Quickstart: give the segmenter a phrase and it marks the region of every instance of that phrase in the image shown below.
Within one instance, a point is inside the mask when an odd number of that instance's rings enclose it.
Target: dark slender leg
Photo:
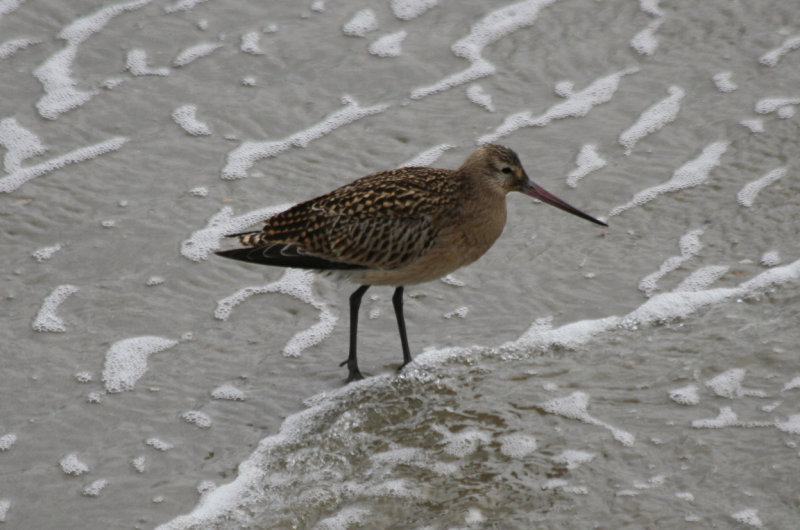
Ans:
[[[340,364],[340,366],[347,365],[349,370],[348,383],[355,380],[359,380],[363,379],[363,375],[359,371],[357,360],[357,349],[356,345],[357,339],[358,317],[359,309],[363,295],[370,286],[368,285],[361,285],[350,297],[350,337],[349,354],[348,359]]]
[[[392,300],[397,320],[401,341],[403,353],[403,363],[399,369],[401,369],[412,361],[409,349],[403,312],[403,298],[404,286],[398,286],[395,291]]]

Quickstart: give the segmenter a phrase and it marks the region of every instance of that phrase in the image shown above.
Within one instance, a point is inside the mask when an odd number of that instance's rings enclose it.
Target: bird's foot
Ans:
[[[409,359],[405,361],[397,368],[398,373],[399,372],[400,372],[408,365],[412,362],[412,359]]]
[[[349,383],[355,381],[364,379],[364,377],[361,373],[357,365],[351,367],[349,364],[349,358],[338,365],[343,366],[348,365],[349,370],[349,374],[346,382]]]

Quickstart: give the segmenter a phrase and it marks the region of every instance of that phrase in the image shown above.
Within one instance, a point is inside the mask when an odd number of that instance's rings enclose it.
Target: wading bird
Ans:
[[[340,364],[349,366],[348,382],[364,378],[358,368],[356,345],[359,307],[365,291],[372,285],[396,286],[392,300],[401,339],[404,366],[411,361],[403,312],[403,293],[405,285],[422,283],[437,279],[475,261],[487,251],[501,234],[506,222],[506,194],[512,191],[523,193],[602,226],[606,224],[559,199],[530,180],[515,152],[505,146],[486,144],[477,149],[455,170],[420,167],[407,167],[371,174],[316,198],[300,203],[266,220],[263,229],[230,235],[246,247],[217,252],[220,256],[254,263],[343,273],[347,279],[360,285],[350,297],[350,332],[349,357]]]

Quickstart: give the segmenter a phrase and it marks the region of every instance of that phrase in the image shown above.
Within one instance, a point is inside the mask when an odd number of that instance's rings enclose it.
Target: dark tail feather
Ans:
[[[365,267],[349,263],[337,262],[314,256],[297,253],[296,246],[280,244],[262,247],[248,247],[216,252],[216,254],[227,258],[266,265],[317,270],[343,270],[364,269]]]

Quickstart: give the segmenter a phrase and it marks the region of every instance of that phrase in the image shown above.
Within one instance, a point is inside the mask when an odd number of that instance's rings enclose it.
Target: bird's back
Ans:
[[[363,177],[323,195],[299,204],[266,220],[261,230],[237,235],[241,243],[251,248],[222,252],[227,257],[275,265],[319,269],[395,269],[408,264],[422,256],[435,244],[443,219],[458,206],[459,181],[453,170],[412,167],[380,172]]]

